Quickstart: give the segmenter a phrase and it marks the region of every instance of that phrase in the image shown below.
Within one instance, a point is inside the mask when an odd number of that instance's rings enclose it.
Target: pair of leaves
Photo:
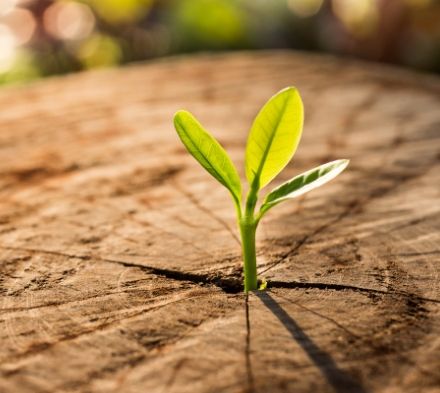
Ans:
[[[291,86],[282,90],[271,98],[263,107],[255,118],[247,141],[245,161],[246,171],[246,176],[252,190],[256,193],[270,182],[287,164],[295,153],[301,137],[303,122],[303,105],[298,91]],[[229,190],[237,206],[241,206],[241,185],[239,176],[235,167],[224,149],[202,126],[188,111],[178,111],[174,118],[175,127],[178,134],[186,148],[207,171]],[[321,185],[338,175],[348,164],[348,160],[338,160],[321,166],[294,178],[276,188],[266,196],[260,210],[260,218],[268,209],[285,200],[293,198]]]

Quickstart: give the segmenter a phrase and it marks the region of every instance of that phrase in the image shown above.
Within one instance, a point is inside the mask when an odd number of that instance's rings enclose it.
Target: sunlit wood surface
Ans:
[[[436,78],[350,60],[286,52],[262,52],[176,58],[147,64],[44,80],[29,86],[0,90],[0,387],[1,393],[85,392],[152,393],[249,392],[435,393],[440,390],[440,80]],[[296,85],[305,99],[306,119],[303,139],[294,159],[280,176],[279,181],[336,158],[351,158],[350,167],[334,181],[300,199],[274,208],[264,219],[258,231],[258,258],[260,274],[269,281],[269,291],[243,296],[241,286],[241,258],[233,206],[228,193],[187,154],[171,126],[173,113],[182,107],[193,112],[229,151],[244,180],[243,159],[246,136],[254,115],[267,98],[286,85]]]

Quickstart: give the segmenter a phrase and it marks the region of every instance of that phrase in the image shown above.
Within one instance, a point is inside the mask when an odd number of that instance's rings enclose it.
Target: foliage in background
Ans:
[[[0,83],[28,80],[43,76],[114,65],[179,53],[212,50],[279,48],[293,48],[347,54],[369,59],[406,65],[440,73],[440,0],[193,0],[1,0],[0,5]]]

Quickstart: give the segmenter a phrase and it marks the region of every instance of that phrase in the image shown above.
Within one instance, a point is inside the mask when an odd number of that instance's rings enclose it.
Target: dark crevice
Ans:
[[[215,274],[191,273],[152,267],[146,267],[134,264],[118,261],[105,259],[105,261],[122,264],[124,266],[140,268],[151,274],[153,274],[177,281],[187,281],[196,284],[209,285],[213,285],[219,288],[225,292],[234,294],[244,291],[242,279],[234,276],[223,276]],[[361,287],[348,284],[342,284],[315,282],[308,282],[292,281],[288,282],[272,280],[267,280],[267,288],[300,289],[313,289],[324,290],[347,291],[352,291],[362,293],[369,295],[377,295],[398,296],[405,297],[409,299],[419,300],[436,303],[440,303],[440,300],[418,296],[407,292],[392,290],[388,291],[370,288]]]
[[[241,278],[229,276],[221,276],[220,274],[196,273],[186,272],[175,270],[146,266],[113,259],[101,258],[103,261],[111,263],[116,263],[126,267],[131,267],[138,268],[145,272],[173,280],[178,281],[190,282],[194,284],[205,285],[213,285],[228,293],[235,294],[243,291],[243,287]]]
[[[440,303],[440,300],[423,297],[401,291],[388,291],[343,284],[315,282],[293,282],[273,281],[271,280],[266,283],[268,288],[297,289],[317,289],[322,290],[347,291],[352,291],[362,293],[369,295],[382,295],[407,297],[409,299],[419,300],[436,303]]]
[[[96,259],[105,262],[118,264],[122,266],[136,268],[140,269],[144,272],[177,281],[189,282],[200,285],[212,285],[217,287],[226,293],[235,294],[243,291],[243,282],[242,278],[238,276],[239,272],[235,275],[223,275],[220,273],[193,273],[142,265],[130,262],[89,255],[78,255],[68,254],[56,251],[32,249],[26,248],[0,246],[0,248],[37,253],[43,253],[71,258],[86,260]],[[440,303],[440,300],[422,297],[405,292],[392,290],[388,291],[362,287],[346,284],[342,284],[315,282],[308,282],[292,281],[288,282],[273,280],[267,280],[267,288],[302,289],[312,289],[325,290],[346,291],[346,290],[373,295],[403,296],[412,299],[436,303]]]
[[[222,276],[215,274],[191,273],[172,270],[157,268],[148,267],[144,269],[149,273],[150,273],[170,279],[180,281],[187,281],[196,284],[214,285],[222,290],[227,293],[235,294],[243,291],[243,286],[240,279],[234,277]]]
[[[0,244],[0,248],[4,249],[28,252],[33,253],[40,253],[65,257],[68,258],[84,260],[91,260],[93,259],[105,262],[118,264],[125,267],[137,268],[147,273],[178,281],[190,282],[196,284],[209,285],[213,285],[223,290],[224,292],[232,294],[242,292],[243,288],[242,280],[238,277],[232,276],[224,276],[219,273],[194,273],[148,266],[120,260],[105,258],[93,255],[79,255],[50,250],[44,250],[20,247],[2,246]]]
[[[251,356],[251,350],[250,346],[251,332],[250,318],[249,309],[249,297],[246,293],[245,305],[246,327],[245,355],[246,366],[247,382],[247,388],[246,393],[253,393],[255,390],[255,386],[254,377],[252,369]]]

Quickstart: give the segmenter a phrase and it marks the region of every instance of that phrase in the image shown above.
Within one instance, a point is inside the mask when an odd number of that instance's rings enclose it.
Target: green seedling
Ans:
[[[242,186],[237,170],[225,150],[203,127],[190,112],[180,110],[174,115],[174,123],[177,133],[190,154],[215,178],[229,190],[235,205],[241,237],[244,266],[244,286],[245,292],[257,289],[258,283],[257,274],[255,236],[257,227],[262,217],[273,207],[284,201],[297,197],[330,181],[345,169],[349,161],[344,159],[329,162],[296,176],[270,191],[264,198],[256,211],[259,191],[274,179],[293,157],[301,137],[303,125],[303,104],[297,88],[287,87],[269,99],[256,116],[248,137],[245,156],[245,172],[249,184],[247,196],[243,207],[242,200]]]

